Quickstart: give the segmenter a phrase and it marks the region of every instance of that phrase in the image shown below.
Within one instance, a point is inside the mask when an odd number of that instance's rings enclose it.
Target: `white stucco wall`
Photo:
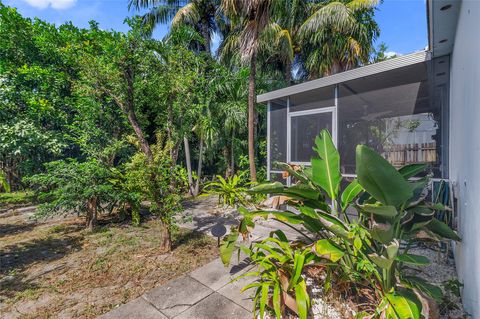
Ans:
[[[457,270],[464,285],[463,298],[465,309],[474,318],[480,318],[480,0],[463,0],[457,27],[454,49],[451,59],[450,108],[450,178],[455,184],[456,195],[459,200],[458,204],[459,212],[459,228],[463,241],[456,248],[456,254]]]

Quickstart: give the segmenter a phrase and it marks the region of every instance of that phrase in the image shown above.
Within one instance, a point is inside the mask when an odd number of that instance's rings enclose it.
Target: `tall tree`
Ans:
[[[137,10],[145,9],[149,10],[143,17],[143,22],[152,27],[156,26],[159,23],[171,23],[173,28],[183,25],[187,25],[194,28],[203,36],[203,42],[200,47],[207,53],[211,54],[211,41],[212,37],[217,30],[217,26],[216,22],[219,2],[218,0],[193,0],[189,1],[171,0],[129,0],[128,7]]]
[[[257,68],[257,57],[261,43],[260,36],[265,29],[269,22],[270,16],[274,1],[272,0],[249,0],[245,1],[239,0],[222,0],[222,9],[231,22],[234,30],[230,41],[236,41],[239,49],[241,60],[245,63],[249,65],[250,72],[249,76],[248,99],[248,149],[250,172],[250,177],[252,182],[256,182],[257,178],[256,174],[255,155],[255,83]]]

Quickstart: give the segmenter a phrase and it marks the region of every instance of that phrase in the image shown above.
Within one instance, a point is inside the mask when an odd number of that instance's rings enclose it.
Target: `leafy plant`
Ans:
[[[66,213],[86,214],[86,227],[93,229],[97,220],[97,214],[104,211],[105,207],[111,202],[116,200],[116,194],[110,180],[112,176],[111,170],[99,161],[92,159],[82,162],[71,159],[66,161],[57,161],[46,164],[46,172],[25,179],[34,189],[40,201],[45,201],[45,203],[40,205],[37,217],[47,217],[53,214]]]
[[[6,193],[10,193],[11,189],[10,188],[10,184],[8,182],[6,174],[2,171],[0,169],[0,185]]]
[[[298,182],[288,188],[279,182],[264,184],[252,188],[250,192],[285,196],[289,198],[286,211],[255,211],[239,210],[244,216],[236,232],[229,235],[221,246],[222,260],[228,263],[239,234],[245,234],[255,226],[254,221],[259,218],[274,218],[289,225],[306,239],[289,244],[293,252],[303,254],[307,248],[311,253],[301,268],[311,265],[324,268],[327,275],[335,275],[335,280],[325,280],[326,291],[332,283],[351,283],[354,290],[361,286],[369,286],[373,291],[378,302],[370,315],[385,318],[420,318],[422,310],[422,299],[428,297],[440,302],[442,290],[418,277],[406,275],[404,269],[411,266],[420,267],[429,263],[428,258],[408,253],[414,242],[426,240],[461,239],[448,226],[434,217],[435,210],[448,210],[442,205],[427,202],[423,191],[429,180],[428,176],[415,181],[408,180],[425,169],[427,165],[419,164],[408,165],[397,170],[378,154],[366,146],[358,145],[356,153],[356,168],[357,178],[350,182],[344,190],[340,191],[341,176],[339,168],[340,158],[328,132],[323,130],[315,141],[314,151],[319,155],[311,159],[311,168],[281,164],[285,171]],[[302,306],[296,297],[296,308],[281,299],[273,299],[274,288],[270,287],[263,292],[272,300],[265,306],[276,313],[275,308],[286,306],[303,318],[307,317],[306,313],[295,310]],[[290,268],[295,267],[290,260],[270,253],[269,258],[278,269],[286,261]],[[253,243],[250,250],[258,254],[258,249],[266,252],[277,251],[268,241],[259,246]],[[358,220],[351,223],[348,212],[353,210],[357,212]],[[251,258],[262,266],[266,263],[257,259],[250,253]],[[286,272],[288,282],[296,275]],[[256,299],[256,307],[260,310],[261,302]],[[280,286],[281,293],[290,293]]]
[[[208,182],[204,188],[207,194],[218,195],[219,203],[229,207],[234,207],[238,202],[246,206],[247,202],[245,196],[247,189],[246,187],[241,186],[242,174],[240,175],[235,175],[227,177],[226,179],[219,175],[216,175],[217,181]]]

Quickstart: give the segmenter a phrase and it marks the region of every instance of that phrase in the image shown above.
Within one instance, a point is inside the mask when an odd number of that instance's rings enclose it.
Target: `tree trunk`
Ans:
[[[292,64],[290,60],[287,60],[285,66],[285,81],[287,85],[291,85],[292,83]]]
[[[250,63],[249,87],[248,98],[248,150],[251,182],[256,182],[257,178],[256,176],[255,157],[255,146],[254,142],[255,136],[254,137],[255,127],[254,113],[255,111],[255,88],[256,66],[256,54],[253,54]]]
[[[94,196],[87,201],[87,206],[86,225],[85,223],[86,228],[90,231],[92,231],[97,222],[97,197]]]
[[[232,176],[235,175],[235,156],[234,145],[235,135],[235,131],[233,128],[232,132],[231,143],[231,152],[230,150],[231,161],[230,163],[232,172]]]
[[[211,44],[210,33],[208,27],[208,22],[204,21],[201,25],[201,30],[204,41],[205,52],[211,55]]]
[[[200,185],[203,161],[203,155],[204,141],[202,136],[200,139],[199,156],[199,158],[197,170],[197,179],[194,192],[194,196],[197,196],[199,193],[200,189]]]
[[[192,196],[194,192],[193,178],[192,175],[191,159],[189,142],[187,138],[185,136],[184,138],[184,142],[185,154],[187,170],[188,179],[189,189],[189,195]]]
[[[161,224],[160,237],[161,241],[160,242],[160,251],[163,252],[170,252],[172,248],[172,242],[170,229],[167,223],[162,220],[161,219]]]
[[[230,162],[230,149],[228,145],[224,145],[222,149],[222,154],[223,154],[226,166],[225,175],[226,178],[232,176],[232,172]]]
[[[133,75],[133,71],[129,68],[127,68],[124,73],[124,76],[127,83],[127,96],[125,108],[126,108],[125,112],[127,113],[128,121],[132,126],[138,139],[142,152],[147,156],[149,163],[153,162],[153,155],[150,147],[144,136],[141,128],[136,117],[134,106],[134,92]]]
[[[133,128],[135,132],[140,145],[140,147],[142,151],[147,157],[150,162],[154,161],[153,160],[153,155],[149,145],[145,138],[139,125],[134,112],[132,111],[127,114],[128,119]]]

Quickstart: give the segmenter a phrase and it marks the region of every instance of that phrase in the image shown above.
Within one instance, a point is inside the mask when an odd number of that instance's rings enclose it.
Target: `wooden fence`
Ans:
[[[437,161],[436,142],[431,143],[409,144],[399,144],[393,145],[386,149],[384,153],[384,157],[394,166],[402,166],[406,164],[413,163],[436,163]]]

